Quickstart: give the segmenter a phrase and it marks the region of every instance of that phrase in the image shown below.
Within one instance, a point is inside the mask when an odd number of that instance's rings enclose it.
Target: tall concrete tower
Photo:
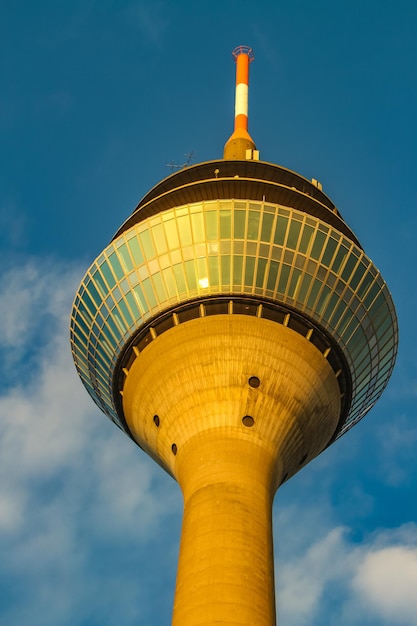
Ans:
[[[74,360],[81,379],[95,402],[111,420],[180,483],[185,501],[173,618],[174,626],[214,625],[269,626],[275,624],[272,524],[272,503],[276,489],[360,420],[375,404],[391,375],[397,348],[397,325],[394,307],[384,280],[331,200],[324,194],[320,185],[284,168],[261,160],[248,130],[248,79],[252,50],[242,45],[233,52],[237,67],[235,129],[225,146],[223,159],[190,166],[170,175],[148,192],[85,274],[76,296],[71,317],[71,341]]]

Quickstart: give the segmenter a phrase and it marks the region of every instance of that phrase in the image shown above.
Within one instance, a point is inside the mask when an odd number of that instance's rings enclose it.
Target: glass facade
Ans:
[[[95,261],[85,275],[75,299],[71,319],[71,340],[74,359],[82,380],[93,399],[112,420],[123,428],[115,409],[112,393],[115,364],[129,339],[144,323],[168,308],[192,299],[222,295],[247,295],[275,300],[304,314],[327,331],[339,345],[347,360],[352,378],[352,403],[348,418],[340,434],[344,433],[370,410],[384,389],[394,364],[398,340],[395,310],[385,283],[374,265],[354,243],[325,223],[300,211],[273,204],[251,201],[223,200],[193,203],[160,213],[133,226],[112,242]]]

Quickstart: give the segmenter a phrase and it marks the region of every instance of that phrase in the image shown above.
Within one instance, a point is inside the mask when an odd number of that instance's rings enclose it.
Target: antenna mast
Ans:
[[[232,53],[236,63],[235,115],[234,128],[233,133],[227,142],[224,149],[224,159],[231,160],[259,159],[259,153],[256,149],[255,144],[248,132],[248,98],[249,76],[249,65],[254,59],[254,54],[252,49],[247,46],[237,46]]]

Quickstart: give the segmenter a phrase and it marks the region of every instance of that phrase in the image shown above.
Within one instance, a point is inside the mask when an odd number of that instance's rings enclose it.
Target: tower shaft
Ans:
[[[223,433],[212,431],[191,440],[185,447],[178,464],[178,474],[184,497],[184,512],[172,626],[211,626],[215,624],[270,626],[275,625],[274,574],[272,530],[272,510],[273,490],[271,482],[275,462],[270,452],[261,445],[239,438],[230,439]]]

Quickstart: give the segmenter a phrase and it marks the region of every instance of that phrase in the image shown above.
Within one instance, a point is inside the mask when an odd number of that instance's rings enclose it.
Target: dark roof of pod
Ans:
[[[165,178],[150,190],[142,199],[132,214],[116,232],[114,239],[135,224],[162,211],[184,204],[207,200],[236,199],[262,201],[284,205],[304,212],[322,220],[341,232],[361,247],[359,242],[329,198],[313,183],[294,172],[273,164],[252,160],[237,161],[229,160],[219,160],[206,162],[185,168]]]

